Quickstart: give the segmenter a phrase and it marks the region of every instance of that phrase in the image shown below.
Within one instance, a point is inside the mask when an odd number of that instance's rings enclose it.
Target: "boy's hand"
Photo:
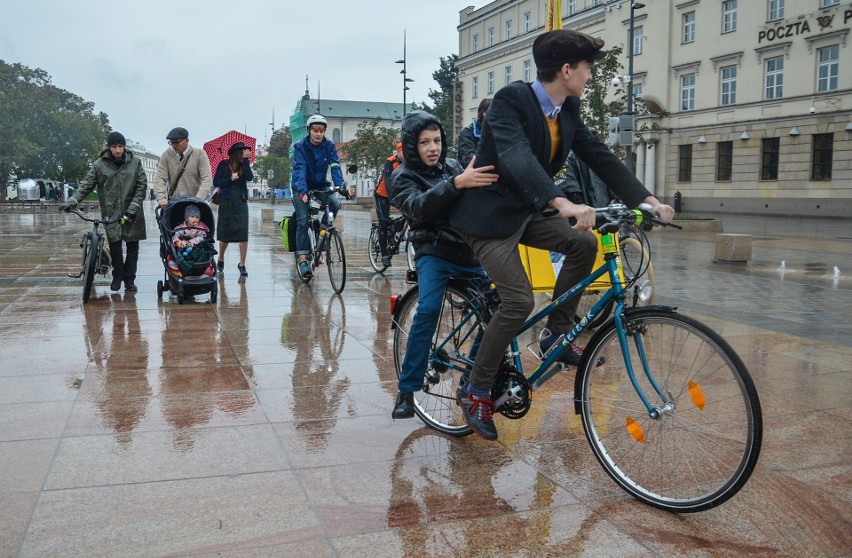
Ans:
[[[474,168],[475,155],[463,172],[455,177],[453,183],[457,189],[478,188],[493,185],[499,178],[498,174],[491,172],[496,168],[492,165],[482,167]]]
[[[673,219],[675,212],[671,206],[664,204],[654,196],[649,196],[643,200],[643,203],[648,203],[657,214],[662,221],[670,221]]]
[[[584,205],[578,205],[571,202],[566,198],[561,197],[557,197],[552,199],[549,203],[552,207],[558,211],[560,216],[567,219],[574,217],[577,222],[571,227],[574,229],[588,231],[595,225],[596,215],[594,208]]]

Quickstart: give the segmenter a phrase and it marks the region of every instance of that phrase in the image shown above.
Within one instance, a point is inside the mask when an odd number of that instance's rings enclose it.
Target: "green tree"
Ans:
[[[609,117],[619,115],[626,111],[626,87],[620,87],[616,89],[614,95],[610,97],[609,94],[612,90],[612,80],[623,68],[618,58],[623,50],[622,46],[614,46],[607,51],[606,57],[596,62],[592,67],[592,73],[593,79],[587,84],[582,98],[581,109],[581,117],[586,125],[596,130],[602,139],[606,142],[608,135],[608,125]]]
[[[448,147],[454,147],[455,141],[452,132],[454,128],[454,91],[459,73],[455,65],[459,56],[451,53],[449,56],[440,58],[439,68],[432,73],[432,78],[440,85],[438,90],[429,89],[428,96],[434,105],[424,103],[416,107],[433,114],[440,119],[447,134]]]
[[[85,175],[91,163],[99,154],[110,128],[107,114],[94,112],[94,104],[51,84],[51,77],[42,69],[31,69],[20,64],[8,64],[0,59],[0,187],[0,196],[5,196],[5,186],[12,177],[42,177],[68,181],[78,181]]]
[[[354,140],[345,145],[344,150],[347,161],[356,163],[359,168],[359,172],[375,185],[378,185],[383,165],[386,159],[393,154],[399,131],[392,128],[387,128],[379,125],[380,119],[376,118],[369,121],[362,122],[358,126]]]
[[[274,131],[270,143],[267,155],[259,157],[255,160],[254,167],[255,172],[259,177],[266,178],[269,170],[273,170],[274,178],[270,181],[270,185],[275,188],[285,188],[289,187],[292,168],[292,164],[290,152],[292,141],[289,126],[283,126],[279,129]]]

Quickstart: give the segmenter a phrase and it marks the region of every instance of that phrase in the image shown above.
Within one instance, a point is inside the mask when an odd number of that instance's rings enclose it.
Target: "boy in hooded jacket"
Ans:
[[[399,393],[392,414],[392,418],[411,418],[414,414],[414,392],[422,390],[426,369],[430,342],[436,328],[445,288],[450,276],[478,274],[485,278],[484,273],[470,248],[448,224],[449,209],[458,197],[460,190],[488,186],[498,179],[491,165],[473,169],[473,163],[464,170],[454,159],[447,159],[447,146],[445,134],[439,118],[424,111],[414,111],[407,114],[403,122],[401,132],[404,163],[392,174],[391,187],[392,202],[410,221],[410,239],[415,251],[415,264],[418,277],[418,307],[410,332],[398,384]]]

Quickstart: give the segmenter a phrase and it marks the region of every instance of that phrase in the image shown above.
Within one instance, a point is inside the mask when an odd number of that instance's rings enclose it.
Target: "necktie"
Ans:
[[[179,156],[179,161],[182,161],[184,157],[184,154],[181,153]]]

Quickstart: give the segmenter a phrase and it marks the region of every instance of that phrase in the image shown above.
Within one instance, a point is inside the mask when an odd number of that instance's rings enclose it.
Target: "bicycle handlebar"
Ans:
[[[661,220],[655,211],[651,208],[650,204],[642,203],[635,209],[630,209],[619,203],[613,203],[606,207],[595,209],[596,217],[594,228],[603,234],[616,231],[622,224],[634,224],[647,231],[652,229],[652,225],[669,226],[680,230],[684,227],[671,222]],[[544,216],[558,215],[558,211],[554,209],[547,209],[542,212]],[[568,220],[572,226],[576,224],[576,219],[572,217]]]
[[[90,218],[85,216],[82,211],[78,209],[68,210],[67,214],[68,213],[75,214],[80,218],[85,221],[91,222],[103,225],[107,225],[119,222],[121,218],[118,218],[110,220],[105,220],[94,218]]]
[[[307,195],[309,198],[314,197],[319,201],[319,194],[332,194],[339,193],[343,195],[347,200],[351,200],[352,198],[349,192],[349,188],[345,185],[340,186],[334,186],[330,188],[323,190],[308,190]]]

